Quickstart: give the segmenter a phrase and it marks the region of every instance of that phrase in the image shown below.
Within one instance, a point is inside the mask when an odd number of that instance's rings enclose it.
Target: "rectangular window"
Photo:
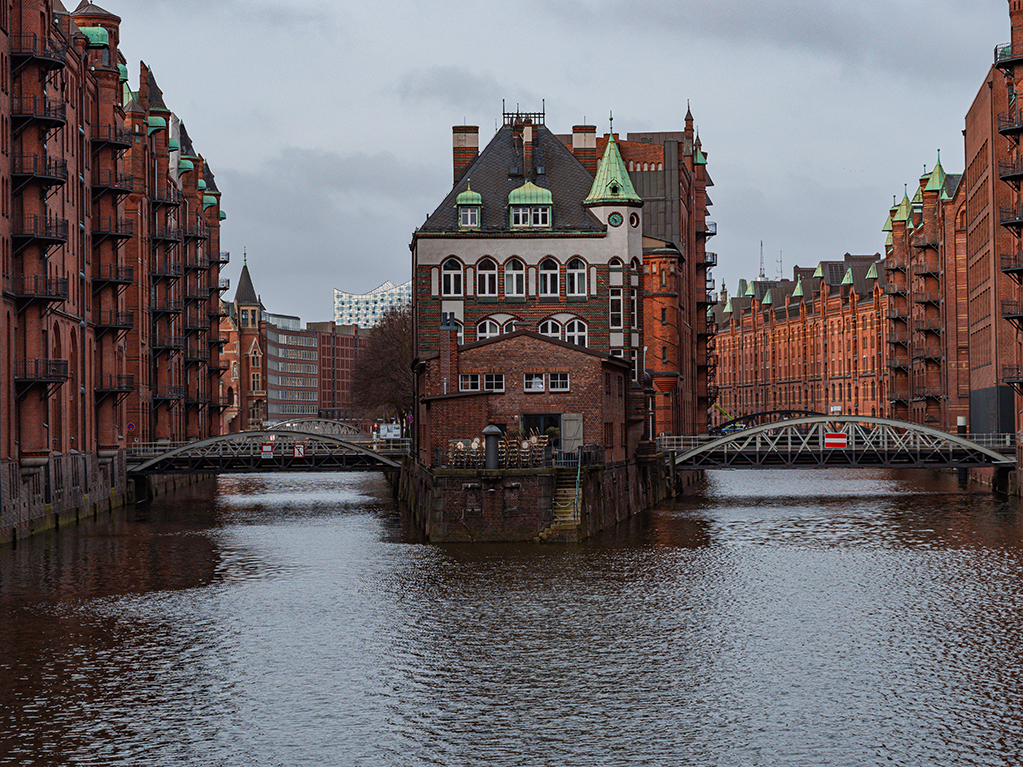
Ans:
[[[667,323],[667,309],[662,307],[661,310],[661,321],[662,325]]]
[[[479,374],[459,374],[459,391],[480,391],[480,379]]]
[[[604,439],[603,443],[605,447],[613,447],[613,423],[603,423]]]
[[[623,328],[623,305],[622,288],[610,288],[609,293],[609,325],[611,330],[619,330]]]
[[[516,227],[529,226],[529,219],[530,209],[527,207],[512,207],[511,212],[512,227]]]
[[[524,373],[524,391],[529,392],[544,392],[544,373]]]
[[[504,375],[503,373],[488,373],[484,375],[484,391],[501,392],[505,391]]]
[[[479,209],[476,207],[463,207],[460,209],[461,215],[461,226],[466,228],[478,226],[478,217]]]
[[[549,379],[550,391],[569,391],[569,372],[553,372],[549,374]]]
[[[630,358],[632,369],[632,380],[635,382],[639,382],[638,356],[638,352],[635,348],[630,351]]]
[[[549,226],[550,215],[550,211],[549,207],[543,206],[532,208],[532,226],[541,227]]]
[[[258,391],[262,389],[261,380],[261,373],[255,372],[251,374],[251,388]]]
[[[506,267],[505,272],[505,296],[525,296],[525,274],[524,270],[516,270]]]
[[[638,329],[639,322],[638,307],[638,288],[632,288],[630,294],[631,329]]]

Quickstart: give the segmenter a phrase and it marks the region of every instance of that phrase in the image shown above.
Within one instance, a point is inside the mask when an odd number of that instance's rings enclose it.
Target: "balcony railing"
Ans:
[[[181,191],[175,187],[170,188],[159,189],[152,192],[150,198],[152,203],[158,205],[180,205],[184,196]]]
[[[165,386],[163,387],[154,387],[152,391],[152,400],[182,400],[185,396],[185,390],[183,386]]]
[[[97,327],[102,328],[126,330],[131,329],[134,325],[134,312],[128,311],[104,310],[96,310],[94,313],[94,323]]]
[[[25,155],[16,155],[12,158],[11,169],[12,175],[32,177],[53,184],[66,182],[68,175],[67,163],[63,160],[53,159],[41,154],[27,154]]]
[[[1010,112],[1006,114],[1002,114],[998,116],[998,131],[1002,134],[1010,134],[1023,131],[1023,114],[1019,109],[1014,112]]]
[[[914,328],[919,331],[925,331],[938,332],[942,329],[941,320],[939,317],[918,317],[914,319]]]
[[[154,300],[151,305],[151,310],[153,314],[165,313],[178,314],[182,313],[184,309],[184,305],[182,301],[166,299]]]
[[[884,266],[887,271],[906,271],[906,263],[893,256],[890,256],[884,259]]]
[[[28,239],[44,240],[54,242],[66,242],[68,238],[68,220],[59,218],[34,215],[17,219],[13,222],[12,231],[13,236]]]
[[[893,331],[888,333],[887,339],[888,343],[904,345],[909,343],[910,337],[910,332],[903,330],[898,331]]]
[[[914,387],[914,397],[918,399],[930,398],[931,399],[940,399],[943,397],[941,387],[925,386]]]
[[[1004,226],[1023,226],[1023,206],[1017,206],[1013,207],[999,207],[999,223]]]
[[[107,375],[98,377],[95,386],[96,392],[107,393],[128,393],[134,391],[135,387],[133,375]]]
[[[916,291],[913,296],[914,303],[940,303],[941,297],[941,292],[937,290]]]
[[[12,291],[17,298],[26,299],[38,299],[50,301],[66,301],[69,296],[69,285],[68,278],[62,277],[50,277],[39,275],[17,275],[12,276]]]
[[[157,334],[151,338],[151,347],[156,350],[179,350],[183,348],[185,341],[183,336],[176,336]]]
[[[887,361],[887,367],[890,369],[908,369],[908,360],[906,356],[903,356],[891,356]]]
[[[58,68],[65,64],[67,47],[64,43],[42,36],[34,35],[23,35],[11,36],[9,40],[12,57],[16,59],[36,59],[51,69]]]
[[[1003,366],[1002,371],[1002,379],[1006,384],[1015,385],[1023,384],[1023,367],[1019,366]]]
[[[716,252],[706,251],[703,255],[702,263],[709,267],[715,267],[718,263],[718,256]]]
[[[885,293],[888,295],[904,295],[906,292],[906,286],[897,284],[888,284],[885,288]]]
[[[1000,257],[1000,268],[1002,272],[1007,273],[1019,272],[1023,271],[1023,254],[1019,253],[1003,254]]]
[[[209,236],[210,230],[208,226],[204,224],[187,224],[181,228],[182,237],[186,240],[193,239],[204,239]]]
[[[186,331],[204,331],[209,329],[209,320],[207,315],[189,312],[185,315],[184,322],[184,327]]]
[[[205,359],[208,353],[204,346],[197,341],[187,340],[184,347],[184,356],[187,361],[193,362]]]
[[[943,355],[940,347],[932,344],[924,344],[914,348],[913,353],[913,360],[921,359],[940,360]]]
[[[899,387],[890,387],[888,393],[888,399],[890,402],[907,401],[909,400],[909,391],[907,388]]]
[[[18,383],[60,383],[69,379],[69,364],[67,360],[61,359],[15,359],[14,364],[14,380]]]
[[[134,222],[129,219],[119,218],[112,216],[100,216],[92,220],[93,226],[93,234],[103,236],[120,239],[127,239],[132,237],[134,233]]]
[[[211,285],[210,292],[222,292],[227,291],[230,287],[230,278],[220,278],[216,284]]]
[[[940,270],[938,262],[925,262],[914,265],[913,271],[915,275],[919,275],[938,274]]]
[[[717,233],[717,222],[710,220],[704,220],[702,228],[699,232],[700,233],[707,237],[715,236]]]
[[[217,257],[217,261],[221,264],[225,264],[229,263],[230,259],[230,251],[220,251]]]
[[[165,241],[175,241],[180,242],[182,238],[180,229],[172,227],[155,227],[151,230],[150,237],[154,242]]]
[[[187,285],[184,290],[184,297],[186,301],[193,302],[199,300],[206,300],[210,291],[201,285]]]
[[[211,334],[207,336],[207,341],[208,345],[213,346],[224,346],[226,343],[226,339],[218,335]]]
[[[94,171],[92,186],[95,188],[107,189],[119,193],[130,193],[134,187],[134,178],[132,175],[110,169],[99,169]]]
[[[904,307],[891,306],[887,309],[886,316],[889,319],[906,319],[908,316],[908,308]]]
[[[997,67],[1009,66],[1018,59],[1023,58],[1023,46],[1015,46],[1011,43],[997,45],[994,50],[994,65]]]
[[[94,127],[91,138],[92,142],[99,144],[108,144],[121,147],[130,147],[132,144],[132,132],[120,126],[111,124],[109,125],[102,125]]]
[[[181,263],[166,261],[154,263],[151,270],[151,277],[155,279],[166,278],[180,278],[183,274],[183,267]]]
[[[124,266],[113,264],[101,264],[96,267],[93,278],[93,282],[98,282],[122,284],[131,284],[134,279],[134,271],[133,266]]]
[[[54,99],[47,99],[41,96],[31,95],[33,96],[15,96],[11,98],[11,114],[13,118],[30,119],[51,124],[66,124],[66,102]]]
[[[1007,161],[998,161],[998,174],[1000,179],[1006,181],[1013,180],[1017,180],[1023,177],[1023,161],[1018,160],[1014,161],[1011,160]]]

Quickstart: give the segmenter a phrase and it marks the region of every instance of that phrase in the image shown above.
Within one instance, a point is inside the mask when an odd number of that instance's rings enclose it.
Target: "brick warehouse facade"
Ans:
[[[792,280],[740,282],[737,295],[722,298],[709,314],[717,328],[718,376],[719,394],[713,418],[715,424],[762,412],[789,410],[881,416],[887,414],[885,352],[886,338],[884,276],[879,257],[845,255],[841,261],[823,261],[815,269],[795,268]]]
[[[0,250],[3,329],[0,339],[0,540],[52,524],[61,517],[122,502],[125,496],[124,449],[127,440],[200,438],[215,432],[210,380],[219,363],[213,328],[218,310],[220,198],[209,169],[192,147],[184,127],[164,105],[151,73],[143,63],[138,92],[128,86],[128,69],[118,49],[120,18],[86,1],[69,14],[60,2],[0,2],[0,68],[10,73],[0,88]]]

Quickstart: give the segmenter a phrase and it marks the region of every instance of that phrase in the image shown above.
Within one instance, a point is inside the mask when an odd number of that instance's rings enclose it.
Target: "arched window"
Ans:
[[[513,319],[506,322],[502,328],[502,333],[508,334],[520,329],[522,329],[528,324],[520,320]]]
[[[623,263],[621,259],[617,257],[613,257],[609,262],[609,267],[612,269],[619,269],[623,268]]]
[[[559,270],[557,262],[551,258],[546,258],[539,264],[539,276],[540,282],[539,295],[543,297],[557,297],[559,294]]]
[[[561,326],[554,320],[546,320],[539,325],[539,332],[541,335],[561,340]]]
[[[569,261],[567,268],[566,283],[566,295],[577,297],[586,295],[586,267],[584,262],[578,258],[574,258]]]
[[[587,326],[582,320],[573,320],[568,322],[565,328],[565,340],[570,343],[585,347],[587,344]]]
[[[462,265],[456,258],[450,258],[442,264],[442,295],[451,297],[462,296]]]
[[[461,322],[455,321],[455,325],[457,329],[456,336],[456,344],[461,346],[464,342],[464,327]]]
[[[480,296],[495,297],[498,295],[497,284],[498,271],[496,262],[489,258],[485,258],[480,261],[477,266],[477,294]]]
[[[525,267],[522,261],[514,257],[505,264],[505,297],[525,297]]]
[[[482,340],[498,336],[500,333],[499,325],[494,320],[488,319],[479,323],[477,327],[477,340]]]

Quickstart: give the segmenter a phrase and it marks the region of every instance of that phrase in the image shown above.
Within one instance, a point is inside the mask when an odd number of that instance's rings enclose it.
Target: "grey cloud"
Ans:
[[[541,98],[520,88],[503,86],[490,75],[480,76],[462,67],[450,65],[417,69],[407,72],[400,80],[397,89],[401,101],[407,104],[419,104],[432,101],[449,108],[463,109],[471,113],[496,114],[495,105],[504,100],[510,105],[516,103],[540,103]]]

